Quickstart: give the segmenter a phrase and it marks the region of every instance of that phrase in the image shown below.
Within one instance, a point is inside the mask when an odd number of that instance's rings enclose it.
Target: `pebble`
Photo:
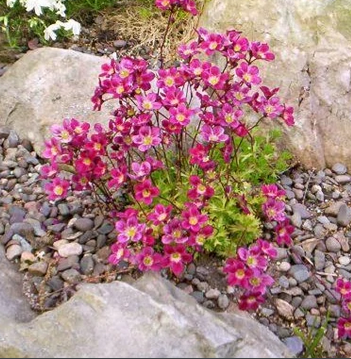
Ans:
[[[78,218],[74,223],[73,227],[77,229],[78,231],[85,232],[90,230],[93,229],[94,225],[94,221],[88,218]]]
[[[75,269],[69,269],[61,273],[61,276],[64,281],[70,284],[78,284],[81,280],[81,274]]]
[[[47,271],[48,267],[48,265],[46,262],[42,261],[31,264],[28,268],[28,272],[33,275],[35,276],[39,276],[40,277],[45,275]]]
[[[316,298],[314,295],[309,295],[305,297],[301,303],[301,308],[308,310],[312,309],[313,308],[318,308],[318,306]]]
[[[205,294],[205,297],[208,299],[218,299],[221,294],[221,292],[216,288],[214,289],[213,288],[209,289]]]
[[[205,301],[204,294],[203,292],[199,291],[193,291],[191,294],[191,296],[195,298],[197,302],[201,304],[202,303]]]
[[[291,264],[288,262],[285,261],[280,263],[278,268],[279,268],[280,271],[285,272],[289,271],[291,267]]]
[[[83,249],[81,245],[79,243],[73,242],[74,243],[69,243],[61,245],[58,249],[58,254],[62,257],[67,257],[75,255],[78,255],[82,254]]]
[[[346,184],[350,182],[351,181],[351,177],[348,175],[337,175],[336,177],[335,175],[335,180],[340,184]]]
[[[333,237],[328,237],[326,241],[326,247],[328,251],[333,252],[339,252],[341,248],[341,245],[337,239]]]
[[[336,202],[327,207],[324,212],[327,216],[328,215],[336,217],[338,214],[340,206],[341,206],[345,203],[341,201],[337,201],[339,202]]]
[[[346,265],[350,264],[351,260],[350,257],[344,256],[342,256],[338,258],[339,263],[344,266],[348,266]]]
[[[338,163],[337,163],[332,166],[332,171],[336,173],[338,175],[342,175],[347,173],[347,168],[344,164]]]
[[[21,246],[17,244],[12,244],[14,245],[9,246],[6,251],[6,256],[9,261],[10,261],[14,260],[20,257],[23,251],[22,247]]]
[[[311,213],[310,212],[305,205],[304,205],[300,203],[297,203],[292,206],[294,213],[297,212],[299,213],[302,219],[307,219],[311,217]]]
[[[278,312],[281,316],[287,319],[291,319],[293,316],[294,311],[294,307],[290,304],[284,300],[280,299],[281,298],[276,298],[275,300],[275,304]]]
[[[124,40],[116,40],[113,42],[113,46],[117,49],[120,49],[126,46],[127,44],[128,43]]]
[[[339,208],[339,210],[337,216],[337,223],[340,227],[341,226],[345,227],[349,225],[351,221],[351,210],[346,204],[342,204]]]
[[[305,281],[310,278],[311,274],[307,267],[306,266],[301,264],[296,264],[298,265],[293,265],[290,270],[289,273],[290,274],[295,278],[298,283],[301,283]]]
[[[217,304],[218,302],[218,307],[223,310],[224,310],[229,306],[229,302],[230,304],[228,297],[226,296],[228,295],[222,294],[218,297]]]
[[[316,270],[320,271],[324,269],[325,265],[325,255],[322,251],[316,250],[315,249],[314,256],[314,262]]]
[[[94,261],[91,254],[87,254],[85,255],[84,255],[80,262],[80,265],[82,273],[86,275],[90,275],[93,273],[94,269]]]
[[[297,336],[292,336],[294,337],[288,337],[283,339],[283,341],[288,348],[292,355],[297,356],[303,352],[304,348],[304,344],[302,340]]]

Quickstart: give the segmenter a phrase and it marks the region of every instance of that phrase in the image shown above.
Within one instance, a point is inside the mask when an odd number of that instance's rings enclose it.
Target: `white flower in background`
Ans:
[[[47,27],[44,32],[44,38],[47,40],[51,39],[55,41],[57,37],[56,31],[61,28],[63,28],[67,31],[72,30],[72,32],[74,36],[78,36],[80,34],[81,26],[78,22],[72,19],[71,19],[66,22],[59,21],[59,20],[55,23]]]
[[[26,11],[29,12],[33,10],[34,10],[35,14],[38,16],[42,15],[42,8],[50,8],[52,5],[52,1],[48,0],[26,0],[26,5],[25,3]]]
[[[65,30],[72,30],[74,36],[78,36],[80,34],[81,28],[81,24],[78,22],[72,19],[69,19],[67,22],[62,24]]]
[[[13,7],[14,5],[17,1],[18,0],[7,0],[6,3],[8,7]]]

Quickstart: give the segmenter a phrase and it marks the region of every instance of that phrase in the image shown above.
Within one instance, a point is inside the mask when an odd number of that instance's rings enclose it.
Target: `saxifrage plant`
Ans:
[[[289,126],[294,125],[293,108],[283,104],[277,95],[278,88],[271,89],[263,85],[257,64],[261,61],[274,61],[274,56],[267,44],[250,41],[235,30],[228,30],[225,34],[211,33],[202,28],[196,30],[198,39],[179,47],[180,64],[166,66],[163,53],[169,25],[159,49],[159,68],[152,68],[144,59],[127,57],[103,65],[98,86],[92,99],[95,110],[100,110],[105,101],[116,100],[116,108],[112,115],[107,129],[98,123],[91,129],[89,124],[75,119],[66,119],[62,126],[52,126],[53,137],[47,141],[43,156],[51,161],[42,170],[42,175],[49,180],[45,187],[51,200],[63,199],[69,190],[80,191],[91,190],[115,224],[117,235],[109,261],[115,265],[122,261],[128,261],[142,271],[167,269],[178,277],[182,274],[186,265],[205,250],[224,256],[228,259],[224,268],[230,285],[239,285],[244,291],[239,303],[242,309],[256,309],[273,280],[266,272],[270,257],[274,258],[277,253],[273,243],[260,239],[263,221],[276,223],[276,242],[280,245],[290,245],[292,241],[290,236],[293,229],[285,215],[284,192],[273,184],[259,186],[263,180],[272,181],[285,164],[284,159],[275,158],[273,145],[256,136],[254,130],[264,121],[282,121]],[[168,25],[172,23],[179,9],[197,15],[195,4],[192,0],[156,0],[156,7],[169,13]],[[118,199],[123,191],[129,199],[124,209],[120,211]],[[222,68],[209,61],[215,53],[225,60]],[[256,114],[256,119],[252,124],[247,121],[247,113]]]

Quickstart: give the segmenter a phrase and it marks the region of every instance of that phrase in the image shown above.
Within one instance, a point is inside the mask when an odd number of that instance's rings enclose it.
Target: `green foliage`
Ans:
[[[329,320],[329,313],[327,313],[327,316],[322,326],[317,329],[313,328],[309,328],[307,333],[302,332],[302,330],[297,327],[293,328],[295,334],[303,341],[305,349],[303,355],[304,358],[319,358],[323,357],[324,351],[322,346],[321,341],[326,333]]]

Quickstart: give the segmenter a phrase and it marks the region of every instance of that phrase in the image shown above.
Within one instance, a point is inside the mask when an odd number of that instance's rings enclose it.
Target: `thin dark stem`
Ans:
[[[164,48],[168,33],[170,29],[170,26],[172,22],[174,11],[175,8],[173,6],[170,11],[166,29],[163,38],[162,43],[160,47],[160,67],[163,68],[164,66],[164,59],[163,52]]]

